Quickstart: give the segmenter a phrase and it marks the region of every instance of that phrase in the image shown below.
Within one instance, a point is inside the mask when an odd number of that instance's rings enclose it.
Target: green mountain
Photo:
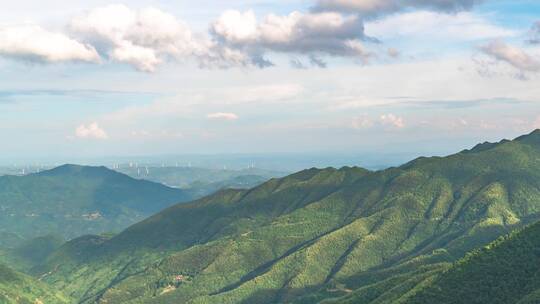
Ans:
[[[46,281],[82,303],[386,303],[396,303],[420,290],[469,251],[489,243],[504,234],[540,219],[540,129],[526,136],[494,144],[483,144],[447,157],[420,158],[399,167],[373,172],[359,168],[325,169],[310,169],[279,179],[273,179],[251,190],[226,190],[191,203],[173,206],[127,229],[114,237],[87,236],[69,242],[53,253],[42,266],[33,270]]]
[[[0,247],[14,247],[22,241],[45,235],[54,234],[69,239],[87,234],[96,234],[112,231],[120,231],[130,225],[175,203],[189,200],[190,196],[181,190],[169,188],[157,183],[134,179],[103,167],[87,167],[71,165],[65,165],[54,169],[24,176],[0,176]]]
[[[0,303],[5,304],[35,304],[39,303],[46,304],[53,304],[72,303],[73,301],[59,293],[51,290],[49,286],[30,277],[14,271],[0,264]]]
[[[487,246],[477,250],[473,251],[435,279],[428,285],[405,301],[410,304],[431,303],[468,303],[472,304],[479,303],[506,303],[527,304],[540,303],[540,222],[520,231],[501,238]]]

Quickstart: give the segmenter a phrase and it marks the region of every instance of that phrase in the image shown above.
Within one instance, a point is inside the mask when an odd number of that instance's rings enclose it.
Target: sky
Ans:
[[[3,158],[56,156],[77,157],[96,157],[127,155],[147,155],[243,153],[389,153],[412,152],[425,155],[438,155],[460,150],[479,142],[515,137],[540,127],[540,2],[533,0],[277,0],[179,1],[165,0],[117,2],[102,0],[26,0],[10,1],[0,0],[0,137]]]

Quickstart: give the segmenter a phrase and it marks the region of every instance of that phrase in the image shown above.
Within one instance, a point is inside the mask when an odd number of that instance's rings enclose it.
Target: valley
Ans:
[[[233,189],[223,190],[193,202],[172,206],[116,235],[106,236],[86,236],[72,240],[53,251],[40,265],[35,265],[29,272],[57,290],[81,303],[395,303],[414,301],[437,280],[443,280],[446,273],[468,253],[484,246],[504,235],[540,220],[540,130],[513,140],[482,144],[447,157],[419,158],[401,166],[379,171],[373,171],[352,167],[305,170],[279,179],[273,179],[249,190]]]

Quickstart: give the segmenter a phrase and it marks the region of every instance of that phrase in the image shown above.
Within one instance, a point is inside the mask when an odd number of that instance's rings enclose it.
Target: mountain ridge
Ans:
[[[50,234],[60,235],[68,239],[90,233],[100,233],[120,230],[141,219],[172,205],[192,198],[181,190],[167,187],[157,183],[134,179],[128,176],[103,167],[95,167],[72,165],[64,165],[53,169],[23,176],[0,176],[0,231],[7,235],[4,241],[0,239],[0,246],[11,249],[17,245],[8,243],[14,238],[8,236],[13,233],[23,239],[29,239]]]
[[[112,238],[87,247],[88,256],[75,258],[61,249],[48,260],[41,272],[55,270],[45,279],[77,299],[84,293],[83,303],[103,302],[114,303],[280,303],[284,302],[317,303],[326,299],[345,297],[353,291],[363,296],[369,292],[373,301],[394,297],[383,286],[397,273],[409,284],[399,287],[406,292],[473,249],[488,243],[505,233],[540,219],[540,139],[535,132],[512,141],[505,141],[473,153],[458,153],[445,157],[419,158],[401,166],[374,172],[358,168],[326,169],[308,169],[280,179],[275,179],[249,190],[227,190],[188,204],[173,206],[129,228]],[[172,279],[181,273],[188,280],[177,285]],[[77,247],[76,239],[69,246]]]

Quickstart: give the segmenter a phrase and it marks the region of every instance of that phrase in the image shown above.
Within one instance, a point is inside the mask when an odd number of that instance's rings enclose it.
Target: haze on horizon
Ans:
[[[515,1],[492,0],[430,1],[381,1],[377,7],[360,0],[226,1],[143,1],[116,2],[102,0],[80,1],[55,0],[51,1],[20,0],[15,2],[2,1],[0,23],[0,140],[3,144],[3,159],[42,157],[87,158],[108,156],[255,153],[388,153],[445,154],[471,147],[474,143],[515,137],[540,127],[540,17],[540,2],[531,0]]]

